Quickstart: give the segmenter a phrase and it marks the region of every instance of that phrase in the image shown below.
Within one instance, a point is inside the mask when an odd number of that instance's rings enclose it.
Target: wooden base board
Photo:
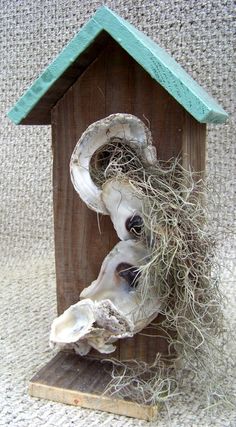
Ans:
[[[158,414],[158,406],[139,405],[137,402],[118,398],[104,393],[106,387],[110,380],[110,376],[108,370],[111,366],[110,362],[102,362],[98,360],[80,357],[74,354],[64,352],[60,352],[44,367],[31,379],[29,386],[29,393],[31,396],[55,401],[91,409],[104,411],[145,420],[155,420]]]

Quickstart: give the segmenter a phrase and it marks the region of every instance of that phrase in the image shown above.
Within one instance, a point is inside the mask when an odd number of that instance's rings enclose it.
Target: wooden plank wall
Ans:
[[[84,130],[93,122],[114,113],[122,112],[134,114],[146,123],[150,127],[159,158],[166,160],[181,153],[183,146],[188,155],[186,159],[193,165],[202,168],[204,162],[205,148],[204,144],[205,136],[205,125],[200,125],[159,85],[125,52],[112,40],[104,49],[98,57],[87,69],[52,109],[52,136],[54,156],[53,176],[54,188],[55,249],[56,265],[58,310],[59,315],[68,307],[79,300],[79,295],[83,288],[89,285],[97,276],[104,258],[118,240],[109,218],[105,216],[100,217],[101,234],[99,234],[97,215],[86,207],[80,200],[71,183],[69,173],[69,161],[75,145]],[[116,352],[111,355],[123,360],[133,358],[151,362],[158,351],[164,351],[166,346],[164,338],[149,338],[138,333],[134,338],[120,341]],[[93,353],[99,357],[98,353]]]

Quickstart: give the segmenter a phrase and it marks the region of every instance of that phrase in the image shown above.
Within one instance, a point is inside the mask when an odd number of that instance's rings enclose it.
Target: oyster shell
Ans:
[[[149,295],[148,304],[142,301],[140,289],[141,283],[140,283],[139,269],[148,259],[148,252],[141,242],[133,240],[120,241],[112,250],[103,261],[98,278],[88,287],[81,292],[81,301],[71,306],[60,316],[54,320],[51,328],[50,341],[53,344],[69,344],[81,355],[87,354],[92,347],[102,353],[109,353],[115,350],[114,342],[118,339],[132,336],[141,330],[155,318],[159,311],[160,303],[157,297],[153,295]]]
[[[81,292],[80,298],[88,298],[94,301],[100,301],[109,299],[114,305],[127,319],[133,323],[134,327],[134,334],[142,329],[154,319],[158,313],[160,306],[160,302],[158,296],[151,291],[144,302],[141,292],[142,283],[140,283],[140,268],[148,262],[148,251],[144,245],[139,241],[131,240],[126,240],[118,243],[106,257],[103,262],[97,279]]]
[[[142,264],[144,264],[148,253],[145,247],[139,242],[132,240],[120,241],[105,258],[103,262],[97,279],[91,283],[91,285],[83,290],[80,295],[80,298],[89,298],[95,301],[100,301],[108,298],[113,304],[125,314],[130,313],[136,306],[138,302],[137,300],[136,293],[132,292],[135,288],[134,283],[134,277],[130,278],[129,272],[130,267],[136,267],[136,276],[138,276],[138,267]]]
[[[109,353],[114,351],[115,347],[112,343],[118,339],[133,336],[134,327],[131,321],[124,316],[112,303],[110,300],[103,300],[99,302],[93,301],[89,299],[85,299],[71,306],[60,316],[54,320],[51,327],[50,340],[51,345],[58,345],[63,348],[63,344],[69,344],[79,355],[85,355],[93,348],[103,353]]]
[[[137,151],[144,164],[154,164],[156,161],[156,153],[155,148],[152,144],[152,138],[149,130],[140,119],[132,115],[123,113],[113,114],[103,119],[91,124],[84,132],[76,145],[71,157],[70,168],[71,180],[75,189],[79,194],[81,198],[87,205],[91,209],[104,214],[109,214],[101,197],[102,190],[93,181],[90,174],[90,164],[92,156],[99,148],[108,143],[115,138],[121,141],[125,140],[131,147]]]
[[[60,316],[54,320],[51,327],[50,340],[51,342],[66,343],[72,343],[77,341],[81,339],[92,330],[92,327],[95,321],[94,308],[94,303],[90,300],[84,300],[72,305]]]

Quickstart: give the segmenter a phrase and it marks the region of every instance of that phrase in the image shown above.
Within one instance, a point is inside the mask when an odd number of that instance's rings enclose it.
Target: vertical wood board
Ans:
[[[193,171],[198,172],[198,177],[204,177],[205,172],[206,158],[206,124],[202,124],[197,122],[191,115],[185,112],[185,117],[183,129],[183,147],[182,151],[183,165],[187,170],[190,166]]]
[[[52,133],[54,157],[53,175],[54,189],[55,248],[57,285],[58,313],[61,313],[72,304],[78,301],[80,292],[97,277],[102,261],[118,240],[109,217],[105,216],[100,217],[101,235],[98,229],[96,213],[87,208],[73,188],[69,174],[69,161],[75,145],[84,130],[93,122],[113,113],[123,112],[134,114],[146,123],[151,130],[159,159],[165,160],[180,154],[183,148],[189,153],[189,161],[195,165],[203,164],[202,143],[202,136],[204,132],[199,132],[199,124],[187,114],[183,108],[159,85],[125,52],[114,42],[110,42],[97,59],[89,67],[52,110]],[[117,346],[117,351],[110,356],[122,359],[135,359],[150,362],[154,360],[157,352],[166,350],[167,346],[164,338],[150,338],[144,335],[150,333],[150,328],[130,339],[120,340]],[[96,352],[92,353],[97,357],[102,357]]]

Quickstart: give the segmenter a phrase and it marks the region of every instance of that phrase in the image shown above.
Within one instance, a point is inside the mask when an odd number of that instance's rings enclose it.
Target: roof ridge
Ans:
[[[228,116],[224,110],[167,52],[146,35],[137,29],[106,6],[101,6],[94,15],[80,30],[47,68],[42,73],[8,113],[8,117],[16,124],[20,124],[37,105],[37,104],[50,89],[59,78],[84,51],[89,46],[93,43],[102,31],[106,32],[138,63],[145,69],[147,73],[167,91],[197,120],[202,123],[224,123]]]

